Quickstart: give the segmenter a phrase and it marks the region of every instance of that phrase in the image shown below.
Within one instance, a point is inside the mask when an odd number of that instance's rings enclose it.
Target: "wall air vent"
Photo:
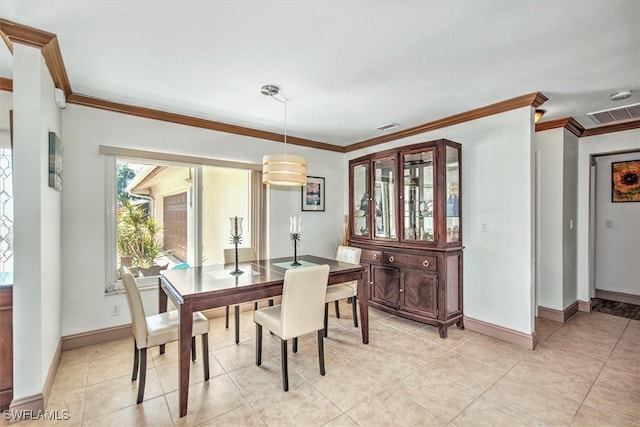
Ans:
[[[376,128],[374,129],[381,131],[387,131],[396,128],[400,126],[400,124],[394,123],[390,123],[383,125]]]
[[[640,118],[640,103],[636,103],[631,105],[589,113],[586,114],[598,124],[605,124],[616,123]]]

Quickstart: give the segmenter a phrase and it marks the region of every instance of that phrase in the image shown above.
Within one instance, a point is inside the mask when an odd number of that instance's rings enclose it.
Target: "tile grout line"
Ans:
[[[631,319],[627,319],[628,321],[622,331],[619,335],[609,354],[603,364],[598,373],[595,377],[593,381],[581,402],[577,410],[572,419],[571,424],[574,421],[581,408],[584,406],[603,412],[600,408],[595,408],[584,403],[591,392],[598,379],[608,362],[613,352],[617,346],[625,331],[626,331],[630,324]],[[618,418],[624,419],[622,417],[618,417],[616,414],[612,414]]]

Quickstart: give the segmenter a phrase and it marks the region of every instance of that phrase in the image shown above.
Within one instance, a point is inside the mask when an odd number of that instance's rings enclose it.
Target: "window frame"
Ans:
[[[195,239],[193,251],[195,259],[202,263],[202,197],[203,193],[202,176],[203,166],[208,166],[240,169],[254,172],[250,176],[250,191],[249,189],[251,224],[251,242],[258,256],[264,253],[266,244],[266,200],[264,188],[257,176],[263,167],[258,164],[237,162],[215,159],[171,154],[100,145],[99,150],[100,154],[104,156],[105,172],[105,284],[105,295],[124,292],[124,287],[117,273],[117,249],[116,216],[117,196],[116,191],[117,165],[119,161],[129,161],[133,163],[151,163],[182,167],[191,167],[194,171],[192,191],[188,196],[192,199],[195,216],[194,231]],[[158,284],[157,276],[137,278],[139,289],[155,288]]]

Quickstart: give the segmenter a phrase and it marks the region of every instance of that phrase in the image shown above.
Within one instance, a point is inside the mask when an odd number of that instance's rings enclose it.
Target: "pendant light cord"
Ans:
[[[287,154],[287,102],[285,98],[280,99],[280,98],[276,97],[277,94],[270,94],[269,97],[275,100],[284,104],[284,151],[285,157]]]

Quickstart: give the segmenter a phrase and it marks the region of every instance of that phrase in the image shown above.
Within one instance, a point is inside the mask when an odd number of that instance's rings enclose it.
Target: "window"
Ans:
[[[263,239],[259,236],[263,228],[264,206],[259,165],[246,165],[213,161],[190,158],[188,163],[180,162],[179,156],[173,161],[117,155],[107,157],[107,182],[113,186],[107,189],[107,194],[113,213],[107,219],[107,246],[108,260],[106,293],[122,290],[117,271],[122,264],[128,266],[137,277],[140,285],[157,285],[157,276],[161,269],[224,263],[223,249],[231,247],[229,236],[229,217],[240,216],[246,219],[241,247],[253,247],[258,255],[262,252]]]
[[[12,151],[8,148],[0,148],[0,285],[13,285],[13,274],[14,270],[13,265],[13,222],[14,218],[13,213]]]

